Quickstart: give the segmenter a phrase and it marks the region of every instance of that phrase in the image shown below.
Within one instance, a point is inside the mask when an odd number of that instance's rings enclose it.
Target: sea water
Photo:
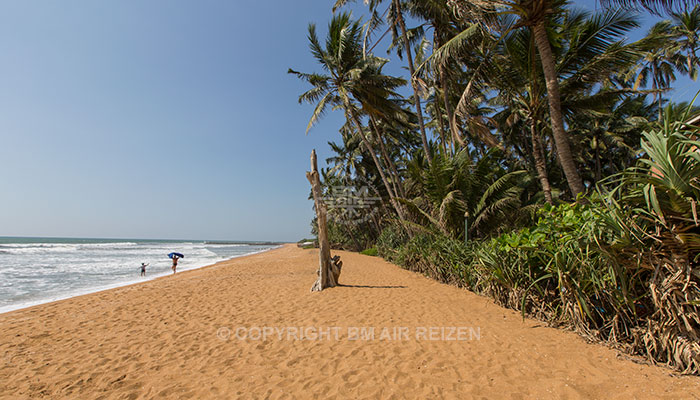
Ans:
[[[0,313],[65,298],[152,279],[172,273],[172,261],[166,256],[171,252],[182,253],[185,257],[178,262],[178,272],[198,268],[231,258],[256,253],[277,247],[275,243],[224,242],[153,240],[96,239],[33,238],[0,237]],[[148,263],[145,277],[140,277],[141,263]]]

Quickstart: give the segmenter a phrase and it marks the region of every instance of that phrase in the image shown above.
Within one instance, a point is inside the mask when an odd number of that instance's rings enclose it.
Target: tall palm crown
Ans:
[[[600,0],[600,3],[605,7],[621,6],[630,9],[644,9],[656,14],[660,14],[663,12],[673,12],[674,10],[678,10],[688,8],[692,5],[697,4],[697,0]]]
[[[414,79],[415,71],[411,47],[411,43],[403,14],[403,5],[401,0],[391,0],[391,4],[388,12],[392,21],[391,28],[395,38],[402,37],[399,43],[399,56],[402,49],[405,53],[409,72],[411,76],[411,85],[413,89],[413,98],[417,120],[421,136],[422,145],[428,161],[431,161],[431,153],[424,123],[422,111],[421,98],[419,93],[419,89]],[[376,9],[383,0],[364,0],[365,4],[369,5],[370,9],[377,19],[375,22],[379,23],[380,19],[376,14]],[[346,4],[352,0],[336,0],[334,7],[334,11],[338,8]]]
[[[371,115],[381,115],[388,110],[394,110],[400,116],[400,108],[392,99],[399,96],[394,90],[405,84],[404,79],[382,75],[382,69],[388,60],[371,55],[364,55],[360,46],[362,33],[360,20],[352,21],[349,13],[336,15],[330,22],[325,46],[322,46],[317,36],[315,24],[310,24],[308,30],[309,45],[312,55],[327,74],[313,73],[304,73],[289,69],[288,72],[311,84],[313,87],[299,97],[299,103],[307,102],[317,104],[307,127],[307,132],[331,106],[354,107],[353,101],[359,103],[365,112]]]
[[[692,10],[686,10],[683,12],[671,14],[673,26],[672,29],[678,43],[679,48],[684,55],[687,73],[693,80],[697,79],[699,65],[700,63],[697,52],[700,47],[700,5],[696,5]]]
[[[400,96],[394,90],[406,83],[403,79],[384,75],[381,70],[388,60],[364,53],[361,38],[362,32],[360,20],[353,21],[348,13],[333,16],[329,26],[325,47],[319,41],[314,23],[309,25],[308,36],[311,53],[327,74],[297,72],[289,68],[288,72],[311,84],[312,88],[299,97],[299,102],[317,103],[307,128],[307,132],[329,108],[343,108],[349,121],[351,121],[365,149],[372,158],[392,202],[399,216],[403,217],[402,209],[396,201],[396,195],[379,159],[371,139],[366,134],[360,118],[361,111],[370,117],[370,122],[379,119],[399,121],[407,117],[396,99]]]

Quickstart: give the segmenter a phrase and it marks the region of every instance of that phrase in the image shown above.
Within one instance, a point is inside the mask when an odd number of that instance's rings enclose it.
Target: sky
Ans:
[[[297,97],[308,87],[286,72],[289,67],[306,72],[319,71],[309,54],[306,36],[308,22],[316,22],[323,33],[330,18],[332,1],[308,0],[265,2],[236,2],[220,0],[130,0],[103,2],[73,0],[61,1],[2,1],[0,8],[0,236],[81,237],[293,241],[309,236],[312,207],[305,173],[309,168],[309,151],[317,148],[320,162],[330,155],[326,141],[337,140],[343,114],[330,112],[307,136],[305,130],[313,106],[298,104]],[[700,85],[685,79],[676,95],[689,100]],[[404,75],[401,63],[392,63],[386,72]],[[589,9],[596,5],[592,0],[575,3]],[[356,17],[365,9],[361,3],[353,7]]]

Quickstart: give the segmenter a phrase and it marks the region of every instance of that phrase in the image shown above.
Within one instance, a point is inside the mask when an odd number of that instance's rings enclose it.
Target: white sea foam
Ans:
[[[202,242],[134,241],[73,240],[44,242],[28,242],[24,239],[13,242],[7,238],[0,238],[0,313],[48,302],[152,279],[172,273],[170,268],[172,262],[166,255],[174,250],[186,255],[178,264],[178,271],[190,270],[213,264],[222,260],[265,251],[277,246],[271,245],[206,243]],[[140,265],[143,261],[150,264],[147,268],[147,278],[140,277]]]

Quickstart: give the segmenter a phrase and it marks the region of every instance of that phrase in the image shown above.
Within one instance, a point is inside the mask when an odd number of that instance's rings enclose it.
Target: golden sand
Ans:
[[[517,312],[501,308],[488,299],[460,289],[443,285],[385,262],[379,258],[338,251],[345,263],[340,283],[349,285],[311,294],[318,263],[316,250],[302,250],[290,246],[147,282],[24,309],[0,315],[0,399],[42,398],[119,399],[164,398],[438,398],[621,398],[700,398],[700,378],[674,376],[669,369],[635,363],[604,346],[589,344],[574,333],[548,328],[536,321],[522,319]]]

